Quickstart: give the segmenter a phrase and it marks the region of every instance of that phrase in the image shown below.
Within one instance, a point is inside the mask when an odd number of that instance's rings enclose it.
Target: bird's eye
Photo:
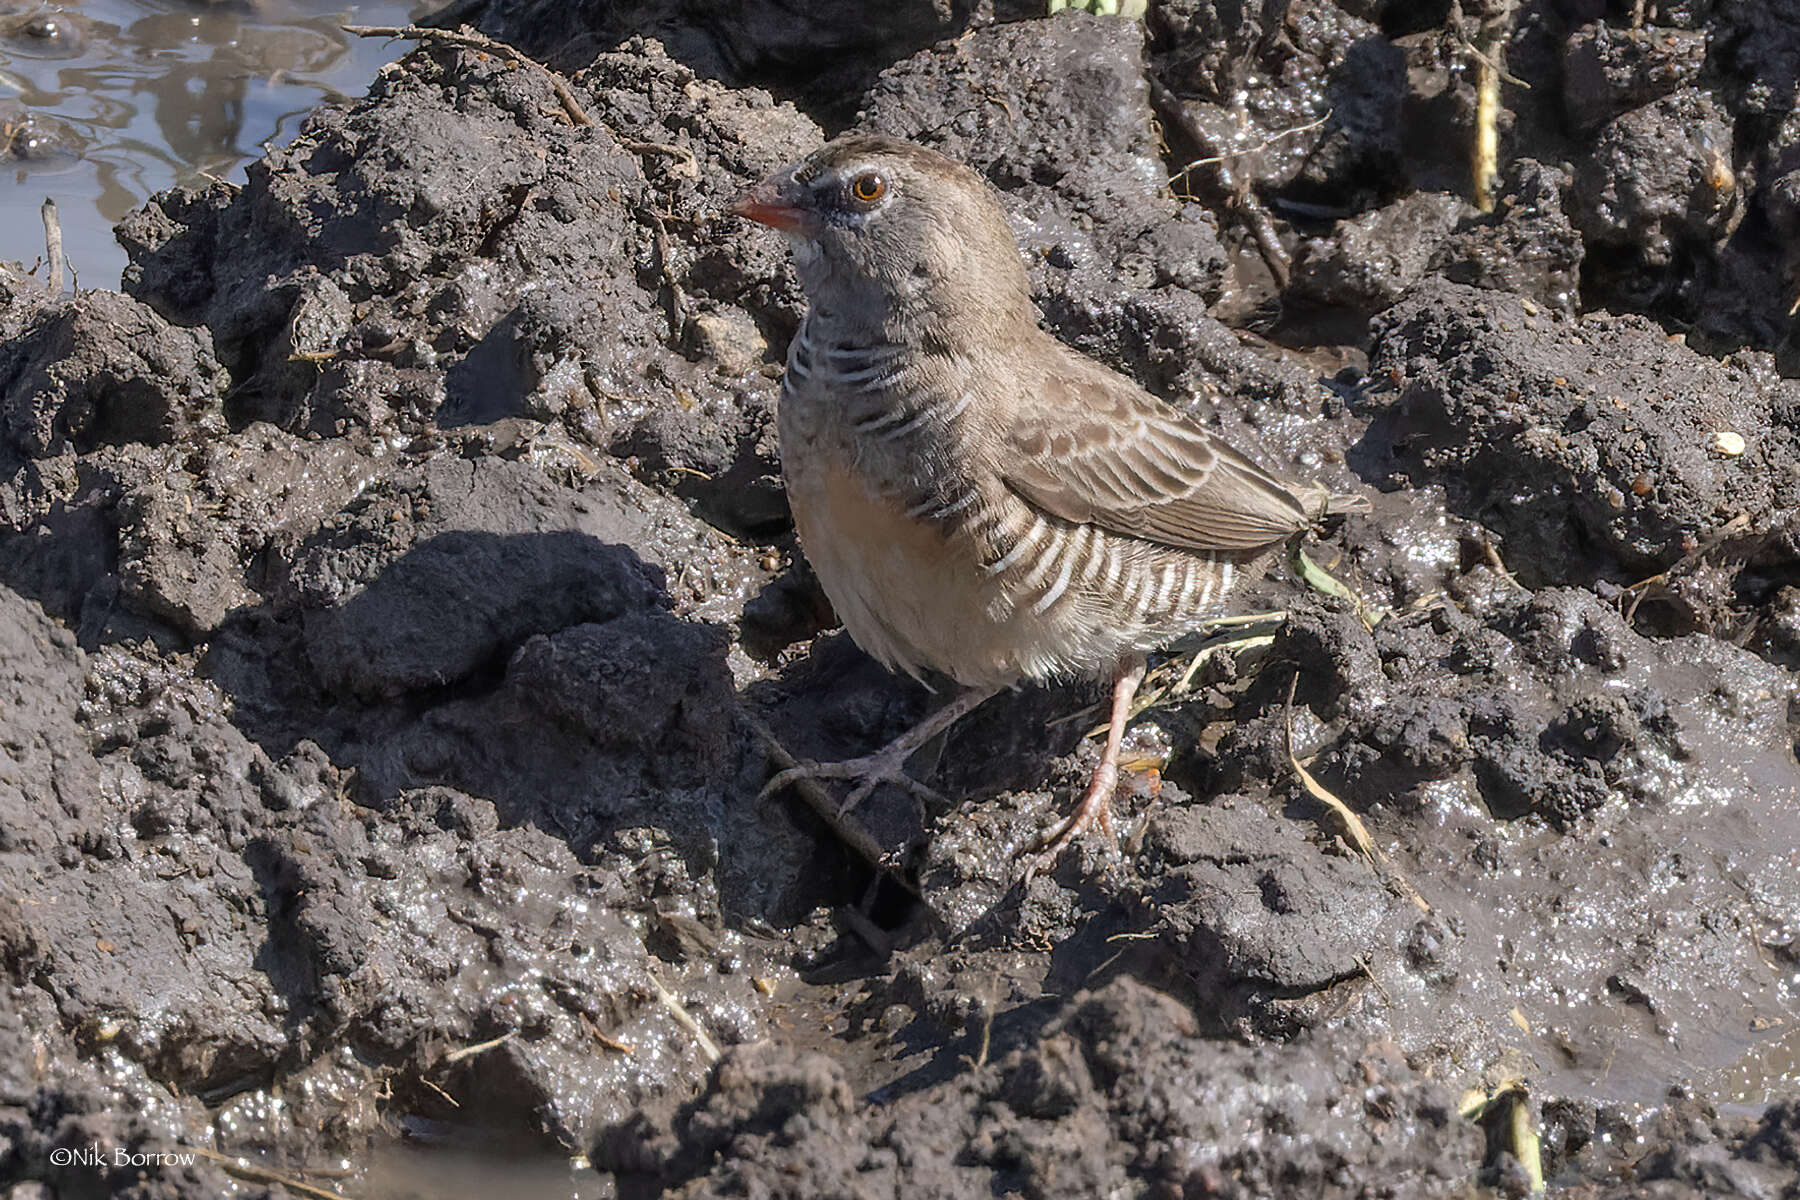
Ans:
[[[882,176],[874,172],[865,172],[857,177],[851,184],[851,194],[857,201],[867,204],[873,203],[881,199],[887,191],[887,185]]]

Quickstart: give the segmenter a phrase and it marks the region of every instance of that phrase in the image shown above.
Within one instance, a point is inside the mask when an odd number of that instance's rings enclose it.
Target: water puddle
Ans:
[[[63,5],[0,2],[0,152],[10,175],[0,196],[0,259],[31,265],[45,253],[40,207],[46,197],[56,200],[72,279],[84,287],[116,287],[127,258],[112,237],[111,227],[158,190],[212,176],[241,182],[243,164],[260,155],[264,143],[290,140],[309,111],[324,101],[360,95],[381,65],[403,54],[411,43],[356,38],[341,31],[343,23],[402,25],[439,5],[382,0],[353,5],[309,3],[304,0],[91,0]]]
[[[1800,1025],[1796,1025],[1760,1044],[1725,1070],[1720,1080],[1720,1106],[1727,1111],[1755,1115],[1771,1104],[1800,1096]]]

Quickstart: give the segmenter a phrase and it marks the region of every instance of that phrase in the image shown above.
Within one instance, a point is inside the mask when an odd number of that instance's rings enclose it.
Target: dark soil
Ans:
[[[1143,23],[987,5],[742,5],[495,2],[483,26],[570,72],[580,125],[538,67],[450,44],[418,50],[230,186],[165,194],[121,226],[127,290],[54,301],[8,284],[0,334],[0,1190],[9,1199],[300,1194],[281,1179],[354,1196],[1462,1196],[1524,1193],[1509,1113],[1523,1103],[1553,1187],[1578,1198],[1800,1197],[1800,523],[1800,363],[1790,306],[1800,282],[1800,10],[1728,4],[1524,4],[1510,33],[1499,205],[1486,216],[1466,202],[1475,66],[1444,14],[1406,5],[1157,3]],[[800,758],[865,752],[935,702],[848,643],[797,552],[778,480],[771,407],[802,301],[779,238],[722,215],[732,193],[854,123],[934,144],[985,174],[1013,214],[1047,325],[1267,460],[1373,502],[1305,548],[1361,600],[1326,597],[1279,570],[1242,607],[1285,612],[1253,646],[1209,659],[1188,694],[1138,720],[1116,848],[1096,837],[1024,887],[1018,864],[1094,762],[1092,689],[1024,689],[989,702],[914,764],[951,802],[942,812],[891,789],[835,824],[793,794],[759,800],[775,739]],[[1378,857],[1358,855],[1319,790],[1361,814]],[[132,1158],[205,1149],[186,1165]]]

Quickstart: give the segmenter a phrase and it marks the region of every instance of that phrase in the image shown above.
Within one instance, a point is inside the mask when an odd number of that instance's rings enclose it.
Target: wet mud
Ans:
[[[429,42],[229,185],[165,192],[124,222],[125,288],[54,299],[9,282],[0,329],[0,1172],[7,1197],[347,1194],[351,1196],[1468,1196],[1529,1191],[1527,1124],[1553,1190],[1605,1199],[1800,1195],[1799,387],[1792,319],[1798,41],[1747,5],[1521,5],[1511,27],[1496,209],[1467,202],[1476,64],[1454,31],[1403,6],[1155,4],[1145,22],[977,6],[746,6],[728,30],[704,4],[584,7],[506,0],[463,15],[568,73],[569,92],[506,52]],[[842,820],[828,796],[758,796],[777,760],[863,753],[937,702],[873,664],[841,634],[793,539],[771,426],[782,360],[804,305],[778,238],[722,214],[735,191],[853,124],[915,138],[973,164],[1002,194],[1048,327],[1268,461],[1372,502],[1303,547],[1345,595],[1278,569],[1239,602],[1269,619],[1210,652],[1133,727],[1116,845],[1095,836],[1027,884],[1019,863],[1094,763],[1095,687],[1023,688],[990,701],[913,762],[946,803],[887,788]]]

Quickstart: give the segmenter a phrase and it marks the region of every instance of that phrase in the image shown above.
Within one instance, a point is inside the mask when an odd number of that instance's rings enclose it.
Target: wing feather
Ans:
[[[1121,377],[1067,351],[1042,384],[1041,401],[1005,432],[1013,449],[1005,478],[1009,486],[1032,504],[1060,518],[1175,547],[1204,551],[1245,551],[1275,543],[1308,526],[1309,508],[1293,486],[1264,470],[1174,410]]]

